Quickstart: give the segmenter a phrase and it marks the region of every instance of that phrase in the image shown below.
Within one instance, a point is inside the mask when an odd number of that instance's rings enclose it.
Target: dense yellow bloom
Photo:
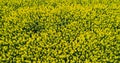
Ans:
[[[120,51],[120,1],[118,0],[68,0],[18,0],[0,0],[0,62],[3,63],[55,63],[105,63],[119,63],[120,57],[119,59]]]

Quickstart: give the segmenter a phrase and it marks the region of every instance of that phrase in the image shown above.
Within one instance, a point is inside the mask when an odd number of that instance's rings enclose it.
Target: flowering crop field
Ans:
[[[120,63],[120,0],[0,0],[0,63]]]

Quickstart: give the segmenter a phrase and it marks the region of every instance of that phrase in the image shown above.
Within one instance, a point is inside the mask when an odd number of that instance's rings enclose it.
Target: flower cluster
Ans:
[[[0,62],[3,63],[114,63],[119,63],[120,61],[120,4],[119,6],[120,2],[119,0],[102,0],[104,1],[98,0],[68,0],[17,0],[0,0]]]

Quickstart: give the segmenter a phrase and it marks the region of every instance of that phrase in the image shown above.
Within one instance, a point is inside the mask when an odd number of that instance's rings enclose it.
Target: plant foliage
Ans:
[[[120,0],[0,0],[0,63],[119,63],[120,61]]]

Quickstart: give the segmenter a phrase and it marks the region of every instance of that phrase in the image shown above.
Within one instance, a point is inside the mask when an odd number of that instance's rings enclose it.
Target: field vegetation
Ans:
[[[0,63],[120,63],[120,0],[0,0]]]

